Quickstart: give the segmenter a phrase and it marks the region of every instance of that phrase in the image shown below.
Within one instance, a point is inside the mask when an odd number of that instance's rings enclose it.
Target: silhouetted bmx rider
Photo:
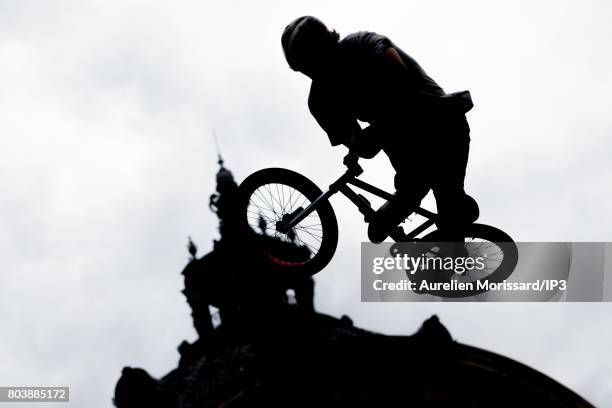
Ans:
[[[464,180],[470,142],[469,129],[465,114],[473,105],[468,91],[448,94],[422,69],[416,61],[391,42],[387,37],[371,32],[359,32],[351,34],[340,40],[337,32],[328,30],[321,21],[311,16],[304,16],[293,21],[285,29],[282,36],[282,44],[286,59],[292,69],[303,73],[312,79],[308,104],[311,112],[321,127],[326,131],[333,146],[344,144],[353,153],[364,158],[373,158],[381,149],[387,154],[395,171],[396,200],[385,203],[370,221],[368,235],[372,242],[382,242],[396,225],[402,222],[432,189],[436,199],[439,216],[438,226],[447,241],[463,241],[462,226],[477,219],[477,204],[464,191]],[[357,120],[370,123],[363,131]]]

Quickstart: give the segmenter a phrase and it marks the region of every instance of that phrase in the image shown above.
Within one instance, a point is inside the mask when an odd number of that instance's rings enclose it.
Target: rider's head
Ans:
[[[296,19],[289,24],[285,29],[282,35],[281,41],[285,57],[290,67],[295,71],[299,71],[312,78],[322,76],[326,71],[330,65],[333,52],[338,43],[339,35],[334,31],[329,31],[325,25],[317,18],[310,16],[304,16]]]

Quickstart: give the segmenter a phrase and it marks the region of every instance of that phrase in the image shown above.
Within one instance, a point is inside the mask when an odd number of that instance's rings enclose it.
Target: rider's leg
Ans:
[[[414,183],[409,183],[405,174],[396,173],[395,182],[396,191],[394,195],[394,200],[387,201],[379,208],[369,222],[368,231],[368,236],[371,242],[378,243],[384,241],[389,235],[393,229],[406,219],[420,203],[430,189],[427,183],[421,178],[414,178]]]
[[[463,188],[457,185],[453,186],[446,184],[436,185],[433,189],[436,200],[438,211],[438,218],[437,225],[441,235],[441,240],[451,242],[463,242],[465,234],[465,228],[467,224],[464,209],[464,204],[466,197]]]
[[[464,257],[468,256],[467,250],[464,244],[467,224],[469,224],[465,216],[464,204],[467,197],[463,189],[463,183],[452,185],[448,182],[434,185],[433,189],[436,200],[438,211],[438,217],[437,226],[440,234],[438,240],[439,240],[441,252],[445,252],[447,256],[458,257]]]
[[[474,221],[473,215],[467,213],[474,210],[472,203],[466,195],[464,188],[464,182],[469,150],[469,128],[464,119],[448,131],[455,133],[450,135],[446,148],[441,149],[437,158],[437,162],[434,170],[432,188],[437,204],[439,218],[437,223],[444,240],[451,242],[464,242],[465,228],[469,223]]]
[[[396,191],[394,200],[388,201],[380,207],[369,221],[368,236],[371,241],[376,243],[384,241],[393,230],[397,226],[407,218],[420,203],[430,189],[430,184],[428,180],[428,160],[424,154],[428,149],[423,144],[423,138],[414,136],[423,134],[422,126],[417,123],[408,124],[402,121],[385,123],[384,126],[370,126],[372,136],[377,136],[382,142],[383,150],[389,158],[391,164],[396,171],[394,183]]]

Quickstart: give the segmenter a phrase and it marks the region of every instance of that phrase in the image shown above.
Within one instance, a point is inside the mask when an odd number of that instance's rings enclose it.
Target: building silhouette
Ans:
[[[532,368],[497,354],[456,342],[436,316],[431,316],[412,336],[386,336],[355,327],[349,317],[336,318],[316,312],[314,308],[314,283],[312,278],[288,279],[275,273],[268,260],[245,242],[235,211],[239,186],[220,158],[216,192],[210,198],[210,208],[218,215],[220,236],[210,253],[198,258],[196,245],[189,239],[190,261],[182,272],[185,284],[183,292],[190,307],[198,339],[193,343],[184,342],[178,347],[180,358],[177,368],[160,379],[152,378],[144,369],[125,367],[115,389],[114,405],[120,408],[184,408],[265,406],[302,407],[335,406],[470,407],[592,407],[589,403],[571,390]]]

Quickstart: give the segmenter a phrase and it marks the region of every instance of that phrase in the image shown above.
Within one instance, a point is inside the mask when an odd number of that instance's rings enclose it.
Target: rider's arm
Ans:
[[[431,94],[414,86],[410,79],[409,69],[397,49],[393,47],[390,43],[384,44],[383,42],[382,51],[383,62],[386,67],[387,74],[384,78],[386,82],[383,86],[391,93],[401,90],[403,99],[407,101],[412,98],[412,103],[424,108],[431,107],[438,107],[440,95]]]
[[[397,51],[393,46],[390,46],[384,50],[385,55],[399,66],[401,66],[404,70],[408,70],[406,66],[401,58],[400,54]]]
[[[363,158],[370,159],[376,156],[382,148],[382,145],[379,133],[375,131],[375,127],[371,125],[366,128],[352,135],[351,144],[347,146],[352,152]]]
[[[318,83],[313,81],[310,92],[308,103],[310,111],[320,126],[327,134],[333,147],[341,144],[349,147],[355,135],[362,131],[355,117],[345,108],[341,102],[333,99],[333,94],[327,90],[325,84]]]
[[[362,130],[355,116],[346,108],[346,104],[334,98],[334,93],[329,91],[328,84],[313,81],[310,92],[308,103],[309,109],[321,127],[328,135],[328,136],[333,147],[341,144],[347,147],[353,152],[363,158],[372,158],[381,150],[381,146],[377,142],[376,135],[371,132],[371,127]]]

